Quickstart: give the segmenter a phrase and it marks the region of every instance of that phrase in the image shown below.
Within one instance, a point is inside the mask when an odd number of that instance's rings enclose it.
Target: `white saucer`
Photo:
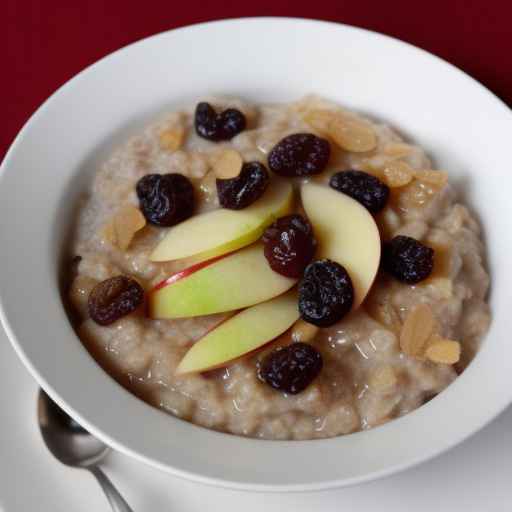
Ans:
[[[367,484],[333,491],[293,494],[259,494],[209,487],[178,479],[119,454],[112,454],[105,463],[105,470],[136,512],[204,512],[206,506],[208,510],[227,512],[337,512],[344,511],[371,512],[429,512],[435,511],[466,512],[510,512],[512,504],[512,407],[489,426],[466,442],[446,454],[407,472]],[[0,329],[0,371],[1,375],[0,404],[2,423],[0,441],[0,512],[7,512],[92,512],[109,512],[110,508],[95,480],[86,471],[67,468],[56,461],[43,445],[35,419],[35,404],[37,385],[15,355],[4,333]]]

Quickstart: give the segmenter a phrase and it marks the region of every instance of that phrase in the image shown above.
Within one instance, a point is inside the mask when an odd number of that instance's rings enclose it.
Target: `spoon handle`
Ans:
[[[98,482],[102,488],[110,504],[113,512],[133,512],[132,508],[128,504],[114,486],[110,480],[103,472],[98,466],[93,466],[88,468],[96,478]]]

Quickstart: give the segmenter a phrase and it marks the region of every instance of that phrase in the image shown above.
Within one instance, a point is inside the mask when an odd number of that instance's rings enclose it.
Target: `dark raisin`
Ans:
[[[216,184],[219,201],[222,207],[230,209],[237,210],[245,208],[254,202],[263,195],[269,182],[269,174],[264,165],[258,162],[250,162],[243,165],[240,173],[237,177],[228,179],[217,179]]]
[[[193,186],[189,179],[180,174],[149,174],[139,180],[136,187],[137,196],[138,196],[141,210],[148,222],[155,225],[165,227],[172,226],[186,219],[192,215],[194,210],[194,191]]]
[[[196,106],[195,115],[195,128],[198,135],[209,140],[216,140],[215,137],[219,130],[217,118],[217,114],[211,105],[205,102],[201,102]]]
[[[232,108],[225,110],[220,114],[221,124],[221,132],[224,140],[232,138],[241,132],[246,128],[246,119],[243,113],[236,109]]]
[[[390,241],[385,243],[383,247],[382,261],[382,265],[385,270],[400,281],[410,284],[415,284],[427,278],[431,273],[433,269],[434,259],[434,250],[424,245],[415,239],[407,236],[396,236]]]
[[[229,140],[246,128],[246,119],[243,113],[236,109],[230,108],[218,114],[209,103],[202,102],[197,105],[195,113],[195,127],[197,134],[203,138],[213,141]]]
[[[323,363],[321,354],[312,346],[308,344],[297,342],[282,348],[278,348],[266,356],[261,363],[259,371],[260,378],[266,383],[275,389],[292,394],[297,394],[304,390],[318,375],[322,369]]]
[[[316,247],[316,241],[314,238],[311,224],[301,215],[295,214],[279,218],[269,227],[265,231],[263,235],[264,249],[264,254],[271,268],[276,272],[285,276],[295,278],[301,277],[305,268],[313,257]]]
[[[88,310],[91,318],[100,325],[109,325],[122,317],[131,313],[137,309],[142,303],[144,298],[144,291],[138,282],[131,278],[120,275],[98,283],[91,291],[88,300]]]
[[[348,170],[334,174],[330,180],[330,185],[333,189],[346,194],[360,203],[372,213],[375,214],[382,210],[385,206],[389,197],[389,187],[377,178],[362,171],[354,170]]]
[[[321,173],[325,168],[329,160],[331,150],[330,143],[326,140],[309,133],[298,133],[286,137],[279,142],[271,151],[268,158],[268,163],[271,170],[277,174],[290,177],[299,176],[307,176]]]
[[[299,284],[299,312],[304,320],[320,327],[328,327],[342,319],[351,309],[354,298],[354,292],[351,279],[345,268],[337,263],[327,259],[322,259],[309,264],[304,273],[304,277]]]

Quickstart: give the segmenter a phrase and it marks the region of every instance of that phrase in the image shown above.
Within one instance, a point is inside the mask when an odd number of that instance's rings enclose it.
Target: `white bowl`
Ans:
[[[250,490],[314,490],[357,483],[399,471],[439,454],[473,434],[503,410],[512,400],[512,344],[509,339],[512,232],[508,224],[512,214],[510,144],[512,114],[504,104],[478,83],[454,67],[425,52],[389,37],[347,26],[307,20],[262,18],[224,21],[193,26],[157,35],[118,51],[79,74],[52,96],[34,115],[19,134],[3,162],[0,182],[1,320],[17,352],[39,383],[59,404],[111,447],[176,475],[206,483]],[[152,408],[122,388],[102,370],[83,347],[67,320],[59,290],[59,260],[77,195],[107,150],[159,110],[216,93],[237,95],[256,100],[292,100],[312,91],[391,122],[426,148],[460,185],[465,199],[478,212],[484,228],[492,277],[492,326],[479,354],[471,365],[445,392],[413,413],[373,430],[326,440],[281,442],[254,440],[214,432],[190,424]]]

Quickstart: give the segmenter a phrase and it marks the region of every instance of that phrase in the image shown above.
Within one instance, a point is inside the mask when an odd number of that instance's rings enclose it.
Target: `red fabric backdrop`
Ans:
[[[512,22],[510,0],[432,0],[423,2],[415,0],[296,0],[259,0],[255,2],[244,0],[141,0],[87,0],[83,1],[31,0],[0,0],[0,54],[3,72],[0,81],[1,112],[0,121],[0,159],[31,113],[57,88],[82,69],[110,52],[139,39],[158,32],[193,23],[221,18],[263,15],[308,17],[341,22],[379,31],[412,43],[444,58],[472,75],[512,106]]]

